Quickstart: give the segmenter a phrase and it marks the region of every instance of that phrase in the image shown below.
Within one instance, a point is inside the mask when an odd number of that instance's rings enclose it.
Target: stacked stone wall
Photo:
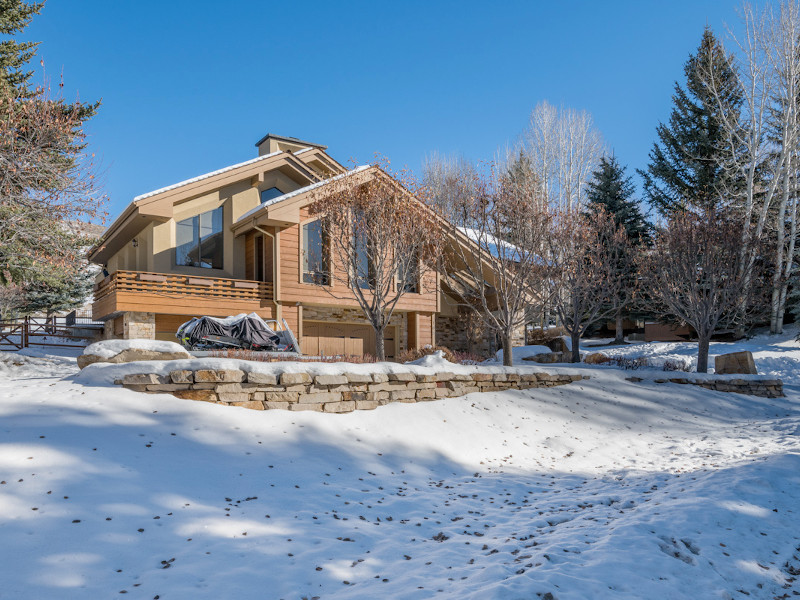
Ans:
[[[146,373],[126,375],[119,383],[130,390],[153,393],[170,393],[177,397],[259,410],[278,409],[297,411],[307,410],[335,413],[350,412],[354,410],[370,410],[393,402],[412,403],[462,396],[469,393],[530,389],[563,385],[585,378],[581,374],[513,373],[485,373],[457,374],[453,373],[417,374],[410,372],[361,374],[349,373],[338,375],[313,375],[306,373],[291,373],[269,374],[232,369],[223,370],[199,369],[195,370],[175,370],[166,375]]]
[[[774,398],[783,397],[783,382],[779,379],[768,379],[764,378],[750,379],[703,379],[675,378],[662,378],[653,380],[657,383],[669,383],[693,385],[716,391],[738,393],[760,397]],[[628,377],[627,381],[640,382],[644,379],[637,377]]]

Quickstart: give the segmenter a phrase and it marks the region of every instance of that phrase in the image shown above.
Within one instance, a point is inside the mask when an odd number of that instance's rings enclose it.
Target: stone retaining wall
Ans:
[[[528,389],[563,385],[589,377],[578,374],[516,373],[486,373],[458,374],[451,373],[417,374],[409,372],[364,374],[316,375],[297,373],[268,374],[238,370],[198,370],[175,370],[166,375],[150,374],[130,374],[116,382],[131,390],[154,393],[171,393],[176,397],[261,410],[269,409],[304,410],[338,413],[373,409],[392,402],[412,403],[461,396],[469,393]]]
[[[724,392],[732,392],[761,397],[774,398],[783,397],[783,385],[781,379],[743,379],[739,378],[733,379],[705,379],[671,378],[654,379],[654,383],[670,383],[696,385],[706,389]],[[644,379],[637,377],[627,377],[627,381],[640,382]]]

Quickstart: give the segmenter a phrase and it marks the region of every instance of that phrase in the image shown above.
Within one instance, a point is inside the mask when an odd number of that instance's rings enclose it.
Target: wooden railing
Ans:
[[[155,273],[134,271],[116,271],[95,286],[94,299],[98,301],[114,292],[143,293],[171,297],[191,295],[221,299],[258,300],[273,298],[273,283],[265,282],[176,274]]]

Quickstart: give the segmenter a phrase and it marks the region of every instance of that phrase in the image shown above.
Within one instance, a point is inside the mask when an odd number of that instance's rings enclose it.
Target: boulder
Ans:
[[[744,351],[715,356],[715,374],[758,374],[751,351]]]
[[[594,353],[590,353],[585,356],[583,360],[585,364],[603,364],[609,362],[610,358],[606,355],[600,352],[596,352]]]
[[[570,348],[566,338],[563,336],[552,339],[546,345],[555,353],[570,353]]]
[[[105,340],[88,345],[81,356],[77,358],[78,366],[82,369],[89,365],[97,362],[120,363],[143,361],[177,360],[191,358],[190,354],[177,343],[151,340]]]
[[[571,353],[557,352],[551,352],[524,357],[523,360],[537,363],[546,364],[568,362],[571,355]]]

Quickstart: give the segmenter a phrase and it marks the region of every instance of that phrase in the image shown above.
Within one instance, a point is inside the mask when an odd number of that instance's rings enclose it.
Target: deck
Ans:
[[[272,283],[258,281],[135,271],[116,271],[95,286],[92,313],[95,320],[106,319],[121,312],[130,311],[180,315],[201,314],[212,316],[227,316],[244,312],[262,312],[266,308],[273,307],[274,291]]]

